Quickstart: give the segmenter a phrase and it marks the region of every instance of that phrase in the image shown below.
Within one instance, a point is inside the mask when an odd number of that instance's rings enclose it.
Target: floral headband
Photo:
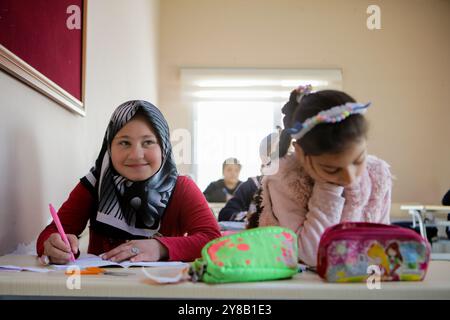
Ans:
[[[325,110],[320,112],[316,115],[307,119],[302,123],[296,122],[292,128],[288,129],[288,131],[293,139],[300,139],[308,132],[317,125],[321,123],[336,123],[341,121],[354,114],[364,114],[371,103],[370,102],[366,104],[358,103],[347,103],[343,105],[332,107],[331,109]],[[302,93],[302,97],[306,94]]]

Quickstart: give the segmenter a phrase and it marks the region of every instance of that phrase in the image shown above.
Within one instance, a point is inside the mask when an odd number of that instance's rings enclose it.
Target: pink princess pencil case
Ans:
[[[378,274],[381,281],[421,281],[425,277],[429,262],[431,249],[429,243],[413,230],[408,229],[397,226],[373,223],[357,222],[345,222],[326,229],[320,240],[317,261],[317,272],[325,280],[331,282],[357,282],[366,281],[371,274]]]

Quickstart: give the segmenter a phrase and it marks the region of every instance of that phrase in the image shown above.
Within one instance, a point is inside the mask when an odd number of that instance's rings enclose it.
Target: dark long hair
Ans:
[[[296,141],[302,148],[305,153],[311,155],[319,155],[329,153],[333,154],[338,153],[344,150],[353,143],[367,137],[368,123],[364,116],[360,114],[355,114],[338,123],[325,123],[319,124],[301,138]],[[286,129],[291,128],[295,122],[303,122],[307,119],[316,115],[320,112],[348,102],[356,102],[353,98],[344,92],[335,90],[324,90],[305,95],[298,103],[297,98],[297,90],[291,92],[289,100],[282,109],[283,117],[284,129],[281,136],[284,142],[292,140]]]

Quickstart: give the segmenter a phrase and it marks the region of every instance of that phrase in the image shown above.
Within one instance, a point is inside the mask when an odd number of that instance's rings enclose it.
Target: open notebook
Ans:
[[[117,262],[113,262],[108,260],[104,260],[99,256],[94,255],[90,254],[82,254],[76,261],[65,265],[56,265],[52,264],[51,266],[56,269],[65,269],[73,265],[76,265],[82,269],[89,267],[121,267],[125,268],[137,266],[136,267],[153,267],[176,266],[188,266],[188,263],[180,262],[167,262],[163,261],[153,262],[138,262],[124,261],[119,263]]]

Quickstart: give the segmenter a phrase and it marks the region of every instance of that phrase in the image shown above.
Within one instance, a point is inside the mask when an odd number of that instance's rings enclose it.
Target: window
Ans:
[[[237,158],[242,164],[240,180],[244,181],[249,177],[259,175],[260,171],[259,145],[261,140],[270,133],[275,131],[277,126],[282,127],[282,118],[281,109],[288,99],[290,93],[295,87],[305,84],[312,84],[315,91],[327,88],[341,89],[341,70],[309,70],[243,69],[203,69],[187,68],[181,70],[184,101],[188,103],[193,113],[193,161],[192,174],[202,191],[209,183],[222,177],[222,164],[225,159],[231,157]]]

